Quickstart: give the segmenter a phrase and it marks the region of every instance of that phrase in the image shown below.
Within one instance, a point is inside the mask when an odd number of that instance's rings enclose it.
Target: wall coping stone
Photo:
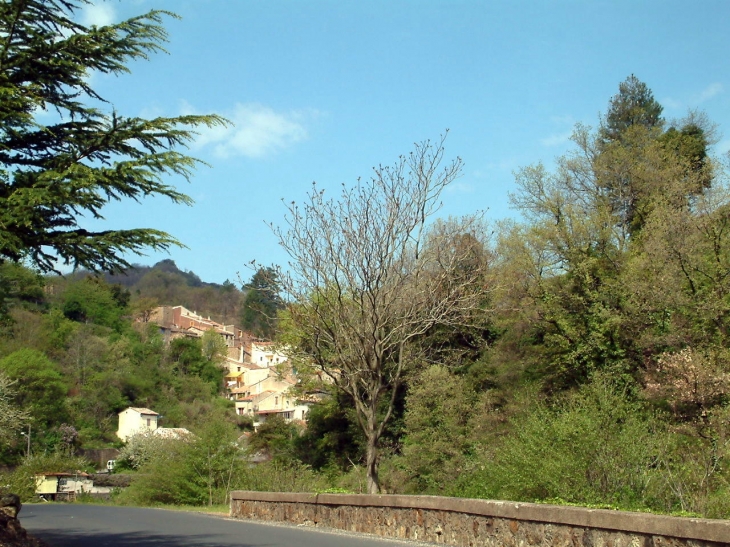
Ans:
[[[581,527],[723,543],[730,543],[730,520],[678,517],[646,513],[505,501],[427,496],[352,494],[328,494],[232,491],[231,501],[250,501],[296,503],[333,506],[378,507],[443,511],[516,520],[568,525]]]

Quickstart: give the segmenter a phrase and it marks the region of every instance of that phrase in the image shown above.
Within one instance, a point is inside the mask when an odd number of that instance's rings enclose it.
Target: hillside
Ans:
[[[152,266],[136,265],[122,274],[113,275],[107,274],[104,279],[111,285],[120,285],[130,292],[132,305],[138,299],[153,299],[160,305],[182,305],[203,315],[214,317],[223,324],[238,323],[241,313],[241,306],[244,293],[239,290],[236,285],[228,280],[222,284],[204,282],[194,272],[181,270],[173,260],[166,259]]]

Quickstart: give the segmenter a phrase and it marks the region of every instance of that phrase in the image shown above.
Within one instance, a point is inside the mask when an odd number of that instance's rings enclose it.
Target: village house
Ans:
[[[149,321],[158,325],[166,343],[176,338],[185,337],[199,338],[207,331],[212,330],[221,335],[229,348],[237,348],[241,346],[241,341],[245,336],[245,332],[233,325],[224,325],[217,322],[208,317],[204,317],[182,306],[159,306],[150,314]]]
[[[273,370],[269,369],[261,369],[257,371],[248,371],[245,376],[253,380],[230,390],[229,398],[234,401],[237,414],[251,416],[255,427],[264,422],[269,415],[278,414],[288,421],[305,421],[310,404],[303,403],[289,393],[296,384],[296,380],[293,376],[283,377]]]
[[[282,348],[273,342],[259,341],[251,341],[251,363],[255,364],[262,367],[270,367],[278,365],[287,361],[289,359],[282,349]]]
[[[119,424],[117,435],[122,441],[126,442],[134,435],[147,433],[170,439],[182,439],[192,434],[190,431],[184,428],[167,428],[159,427],[159,421],[162,417],[158,413],[146,408],[138,408],[130,407],[118,413]]]
[[[303,403],[291,395],[291,388],[296,385],[296,380],[290,368],[286,377],[281,377],[281,371],[286,370],[287,356],[285,349],[273,342],[257,339],[234,325],[223,325],[208,317],[206,318],[182,306],[160,306],[151,313],[149,320],[159,326],[166,342],[182,337],[198,338],[206,331],[213,330],[225,338],[228,350],[225,360],[220,364],[227,370],[223,386],[226,396],[235,403],[235,412],[239,415],[247,415],[253,418],[255,427],[270,415],[279,414],[289,421],[293,420],[304,421],[309,408],[309,403]]]
[[[153,431],[157,429],[160,416],[158,413],[146,408],[139,408],[129,407],[119,413],[119,423],[117,435],[121,440],[125,442],[134,434],[146,431]]]
[[[286,392],[268,390],[254,395],[248,395],[236,400],[236,410],[239,415],[248,415],[252,417],[254,422],[254,428],[256,428],[270,416],[277,414],[284,418],[287,422],[294,421],[298,421],[305,422],[307,414],[309,410],[309,404],[305,404],[290,396]]]

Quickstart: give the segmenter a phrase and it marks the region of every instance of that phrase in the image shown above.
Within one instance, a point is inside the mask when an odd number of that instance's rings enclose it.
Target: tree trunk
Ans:
[[[379,455],[378,450],[379,438],[377,438],[372,430],[367,436],[366,457],[366,470],[367,490],[369,494],[376,494],[380,493],[380,486],[378,474]]]

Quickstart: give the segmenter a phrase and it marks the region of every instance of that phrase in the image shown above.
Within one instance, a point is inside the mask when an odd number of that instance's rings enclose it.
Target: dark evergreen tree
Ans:
[[[243,309],[241,319],[241,327],[255,336],[266,339],[272,339],[275,333],[277,313],[285,306],[280,294],[280,289],[277,272],[273,268],[267,267],[259,268],[252,278],[250,282],[243,287],[246,292],[243,303]]]
[[[167,12],[152,11],[117,24],[87,27],[75,21],[74,13],[88,0],[6,0],[0,4],[0,189],[0,261],[28,260],[43,271],[55,271],[58,261],[91,270],[118,271],[129,266],[124,254],[139,253],[148,247],[158,251],[180,243],[169,234],[152,229],[90,231],[80,226],[77,218],[83,214],[102,219],[102,209],[110,200],[137,199],[152,195],[166,196],[176,203],[191,203],[191,199],[164,182],[164,175],[175,174],[188,178],[199,161],[175,150],[191,140],[195,126],[211,126],[227,123],[216,115],[147,118],[127,117],[92,106],[109,104],[90,86],[90,73],[121,74],[129,71],[127,63],[161,50],[167,36],[160,22]],[[43,126],[35,115],[41,110],[57,115],[57,122]]]
[[[600,135],[605,142],[619,141],[627,129],[633,126],[641,126],[646,128],[661,127],[663,120],[661,116],[663,108],[654,98],[652,91],[632,73],[624,82],[619,84],[619,93],[610,100],[609,109],[601,128]]]

